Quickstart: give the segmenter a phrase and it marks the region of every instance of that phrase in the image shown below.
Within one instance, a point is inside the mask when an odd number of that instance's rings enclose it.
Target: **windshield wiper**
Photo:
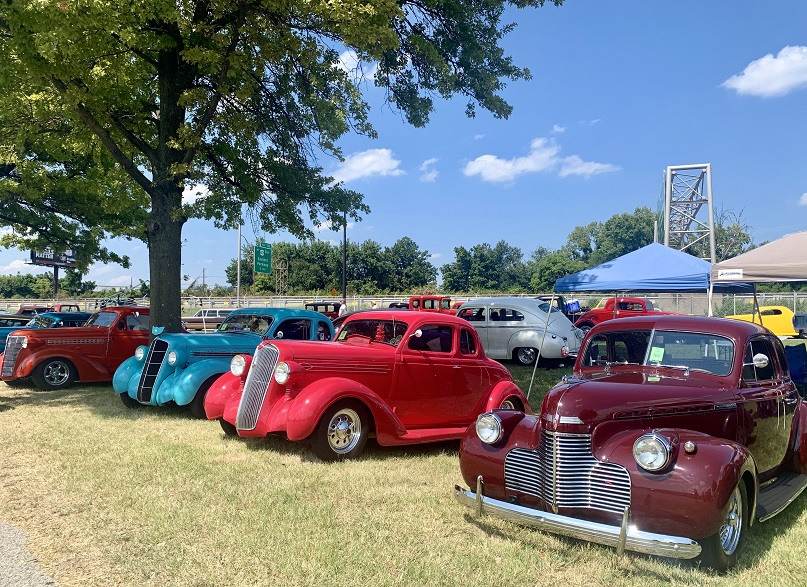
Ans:
[[[659,367],[677,369],[685,371],[685,375],[688,375],[692,368],[686,365],[673,365],[657,363],[651,363],[651,366]]]

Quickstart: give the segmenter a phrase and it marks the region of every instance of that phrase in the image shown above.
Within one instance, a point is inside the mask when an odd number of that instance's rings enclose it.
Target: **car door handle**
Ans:
[[[463,367],[460,365],[453,365],[452,368],[455,369],[460,369]]]

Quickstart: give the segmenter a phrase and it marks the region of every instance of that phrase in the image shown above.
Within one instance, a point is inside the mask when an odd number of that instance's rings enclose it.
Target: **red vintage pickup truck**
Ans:
[[[53,390],[67,387],[76,381],[89,382],[110,382],[116,369],[125,359],[133,355],[138,346],[148,344],[150,336],[149,309],[144,307],[108,307],[93,315],[84,327],[33,330],[29,329],[16,330],[8,337],[5,350],[0,359],[0,379],[10,384],[23,384],[29,379],[37,388]]]
[[[637,297],[612,297],[604,300],[596,307],[582,314],[575,322],[576,327],[586,332],[601,322],[616,318],[633,317],[645,315],[651,315],[656,316],[670,314],[669,312],[663,312],[655,308],[649,299]]]

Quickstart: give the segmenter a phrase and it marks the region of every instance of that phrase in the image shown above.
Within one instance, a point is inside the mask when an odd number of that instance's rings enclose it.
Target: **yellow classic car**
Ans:
[[[726,316],[727,318],[760,324],[767,328],[776,335],[782,337],[786,337],[795,336],[797,333],[794,327],[794,314],[792,310],[784,306],[760,306],[759,313],[739,314]]]

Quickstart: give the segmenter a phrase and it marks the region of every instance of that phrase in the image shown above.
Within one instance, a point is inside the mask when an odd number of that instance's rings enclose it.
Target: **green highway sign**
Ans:
[[[272,274],[272,250],[271,245],[265,244],[256,244],[254,247],[254,265],[253,267],[254,273],[265,274]]]

